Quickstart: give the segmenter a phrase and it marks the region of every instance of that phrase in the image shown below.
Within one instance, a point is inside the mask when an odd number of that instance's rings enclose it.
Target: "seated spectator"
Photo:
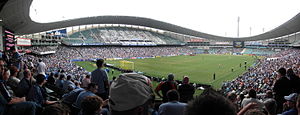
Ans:
[[[56,78],[54,77],[54,73],[51,72],[48,78],[47,79],[47,84],[50,85],[55,85]]]
[[[8,69],[10,69],[10,76],[7,82],[7,85],[10,86],[13,91],[16,92],[18,85],[20,81],[21,80],[17,78],[18,72],[18,68],[14,66],[12,66]]]
[[[236,111],[234,106],[230,101],[214,90],[210,88],[206,89],[205,90],[201,95],[196,97],[195,99],[188,103],[188,105],[186,109],[186,114],[184,115],[197,115],[201,114],[206,115],[236,115]]]
[[[102,106],[106,106],[108,102],[108,99],[107,101],[103,101],[100,97],[96,96],[88,96],[86,97],[82,100],[81,105],[82,107],[79,115],[104,115],[100,113],[104,113],[103,108],[102,110]],[[108,113],[107,109],[104,109],[106,113],[104,114],[106,115],[108,114],[107,111]]]
[[[248,95],[249,97],[244,99],[242,102],[242,108],[246,106],[247,104],[252,103],[257,103],[259,108],[262,109],[263,109],[263,105],[264,106],[262,102],[261,101],[257,99],[256,91],[254,89],[250,89],[250,92],[249,90]]]
[[[58,80],[56,80],[55,85],[57,87],[61,89],[63,89],[63,87],[65,76],[64,74],[60,74],[60,76]]]
[[[111,111],[111,115],[148,115],[150,109],[149,108],[151,103],[152,103],[154,95],[151,86],[151,80],[146,77],[142,75],[135,73],[124,73],[119,76],[116,80],[112,82],[110,91],[110,95],[109,104]]]
[[[237,94],[236,96],[235,92],[231,92],[229,93],[228,93],[227,97],[234,105],[236,110],[239,110],[239,107],[237,103]]]
[[[175,80],[174,82],[174,76],[173,74],[169,74],[168,77],[167,81],[163,82],[162,82],[156,87],[155,92],[159,97],[163,99],[163,102],[167,102],[168,100],[166,94],[168,91],[173,89],[177,90],[177,84]],[[162,93],[162,97],[161,94],[159,92],[160,90]]]
[[[24,75],[23,79],[22,79],[18,85],[17,91],[16,94],[17,97],[23,97],[27,96],[29,91],[33,85],[32,77],[31,72],[29,69],[25,69],[23,73]]]
[[[27,99],[30,101],[36,102],[39,106],[44,106],[56,103],[56,101],[50,101],[47,99],[48,97],[46,90],[43,86],[46,82],[45,77],[43,74],[38,74],[36,77],[36,83],[30,90],[28,94]]]
[[[66,79],[63,83],[63,89],[65,92],[69,92],[68,88],[70,85],[74,87],[72,88],[75,88],[75,84],[71,81],[72,77],[73,76],[69,75],[67,77],[67,81]]]
[[[26,101],[25,97],[20,98],[18,97],[12,97],[14,96],[10,94],[8,90],[8,85],[7,87],[6,82],[9,78],[9,76],[4,74],[10,73],[8,72],[10,71],[6,68],[3,68],[3,73],[0,73],[5,75],[0,75],[0,115],[8,114],[15,115],[21,115],[25,114],[30,115],[35,115],[36,105],[35,103],[31,102],[26,102]]]
[[[70,92],[63,95],[61,101],[62,99],[62,102],[68,105],[72,105],[75,101],[76,103],[76,100],[79,94],[83,91],[86,91],[84,89],[80,88],[76,89],[75,89]]]
[[[85,88],[87,87],[89,83],[91,83],[90,75],[86,75],[84,79],[83,77],[82,83],[82,87]]]
[[[195,92],[195,87],[191,84],[189,84],[189,78],[188,76],[184,76],[182,83],[184,83],[178,87],[178,91],[180,95],[180,102],[186,103],[194,98],[193,97],[193,96]]]
[[[159,107],[159,111],[158,109],[159,115],[184,115],[185,108],[187,104],[185,103],[183,103],[179,102],[179,97],[180,99],[178,92],[175,90],[169,90],[167,93],[167,95],[169,102],[161,104]]]
[[[78,96],[75,103],[73,105],[75,108],[80,109],[81,109],[81,103],[84,98],[88,96],[96,96],[95,92],[96,94],[98,87],[95,83],[90,83],[85,91],[82,91]]]
[[[69,115],[70,111],[71,110],[67,107],[61,104],[55,104],[45,107],[43,111],[42,110],[42,115]]]
[[[277,105],[275,99],[272,99],[270,98],[264,101],[265,109],[267,113],[267,115],[277,115],[276,112]]]
[[[286,104],[288,108],[289,109],[281,114],[283,115],[297,115],[298,112],[296,108],[296,103],[298,95],[297,93],[293,93],[287,96],[284,96],[285,101],[286,100],[285,104]]]

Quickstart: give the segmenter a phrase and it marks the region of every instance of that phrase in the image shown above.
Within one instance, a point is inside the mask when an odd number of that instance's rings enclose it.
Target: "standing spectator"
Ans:
[[[291,92],[291,85],[288,78],[286,76],[286,70],[285,68],[281,68],[277,71],[278,73],[278,78],[274,85],[273,90],[273,91],[275,94],[275,99],[277,103],[277,113],[282,113],[283,105],[284,101],[285,103],[284,96],[285,96],[290,94]]]
[[[284,96],[284,98],[286,101],[286,103],[285,103],[289,109],[289,110],[286,111],[281,114],[284,115],[297,115],[298,112],[296,108],[296,103],[298,95],[297,93],[293,93],[287,96]]]
[[[178,87],[178,91],[180,95],[180,102],[186,103],[194,98],[193,97],[193,96],[195,92],[195,87],[189,83],[189,78],[188,76],[184,76],[182,83],[184,83]]]
[[[111,85],[110,94],[109,104],[111,111],[111,115],[148,115],[150,109],[149,108],[152,103],[154,95],[151,86],[151,80],[146,77],[142,75],[140,75],[136,73],[124,73],[119,76]]]
[[[29,69],[25,69],[23,73],[24,75],[23,79],[22,79],[18,85],[17,91],[16,94],[17,97],[22,97],[27,96],[29,91],[33,85],[32,77],[31,72]]]
[[[101,97],[101,98],[105,100],[106,99],[108,99],[109,85],[110,87],[107,74],[107,72],[101,68],[105,67],[104,66],[104,60],[102,59],[98,59],[96,63],[97,67],[98,68],[94,70],[91,74],[91,81],[92,83],[96,83],[98,86],[98,90],[97,95]]]
[[[287,76],[289,79],[291,84],[292,90],[292,92],[300,93],[300,79],[294,72],[292,68],[289,68],[287,71]]]
[[[163,102],[167,102],[168,100],[166,95],[168,91],[173,89],[177,90],[177,84],[175,80],[174,82],[174,76],[173,74],[169,74],[168,77],[167,81],[163,82],[162,82],[156,87],[155,92],[159,97],[163,99]],[[162,91],[162,97],[161,94],[159,92],[160,91]]]
[[[161,104],[159,107],[159,115],[184,115],[185,108],[187,105],[188,104],[179,102],[179,93],[175,90],[169,90],[167,93],[168,100],[169,102]]]
[[[22,69],[19,67],[21,67],[20,62],[21,64],[21,57],[16,48],[14,47],[12,47],[11,51],[12,49],[12,58],[10,60],[12,65],[16,67],[17,67],[18,70]]]
[[[40,74],[46,75],[47,66],[46,65],[42,60],[42,59],[37,60],[39,61],[37,67],[37,73]]]
[[[82,83],[82,87],[85,88],[87,87],[89,83],[91,83],[90,75],[86,75],[84,79],[83,77]]]

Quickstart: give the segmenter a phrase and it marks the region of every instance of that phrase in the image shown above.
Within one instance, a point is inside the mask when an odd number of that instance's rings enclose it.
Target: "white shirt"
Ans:
[[[38,74],[40,74],[47,75],[45,73],[47,68],[44,62],[39,62],[38,65],[37,70]]]

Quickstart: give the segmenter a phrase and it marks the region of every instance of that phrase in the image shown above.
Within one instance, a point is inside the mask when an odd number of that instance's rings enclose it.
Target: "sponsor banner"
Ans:
[[[46,32],[46,35],[50,36],[59,37],[67,37],[67,30],[65,29],[60,29],[62,30],[58,30]]]
[[[17,38],[17,46],[31,46],[31,39],[23,38]]]
[[[233,47],[238,48],[243,48],[244,46],[244,41],[234,41],[233,43]]]

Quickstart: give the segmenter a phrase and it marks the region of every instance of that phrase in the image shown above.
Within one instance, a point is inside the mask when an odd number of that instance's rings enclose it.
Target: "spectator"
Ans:
[[[300,79],[294,72],[292,68],[289,68],[287,71],[287,78],[289,78],[292,90],[292,92],[299,93],[300,93]]]
[[[58,80],[56,80],[55,85],[57,87],[61,89],[63,89],[63,87],[65,76],[64,74],[60,74],[60,76]]]
[[[278,112],[276,113],[281,113],[283,108],[283,103],[285,102],[284,97],[285,96],[290,94],[291,92],[291,85],[288,78],[286,76],[286,70],[285,68],[281,68],[277,71],[278,73],[278,78],[274,85],[273,91],[275,94],[275,99],[277,103],[277,110]]]
[[[47,66],[46,65],[42,60],[43,59],[39,59],[39,61],[37,67],[37,73],[40,74],[46,75]]]
[[[56,78],[54,77],[54,73],[51,72],[48,78],[47,79],[47,84],[50,85],[55,85]]]
[[[284,96],[284,98],[286,101],[286,103],[285,103],[289,109],[289,110],[286,111],[281,114],[284,115],[297,115],[298,112],[296,107],[296,103],[298,95],[297,93],[293,93],[287,96]]]
[[[90,83],[85,91],[82,91],[78,96],[75,103],[72,105],[78,109],[81,109],[82,108],[81,103],[84,98],[88,96],[96,96],[95,92],[96,94],[98,87],[95,83]]]
[[[18,97],[23,97],[27,96],[29,91],[33,85],[32,77],[31,72],[29,69],[25,69],[23,73],[24,75],[23,79],[22,79],[18,85],[16,95]]]
[[[18,71],[17,67],[13,66],[10,66],[9,70],[10,68],[10,76],[7,82],[7,85],[10,86],[13,91],[16,92],[19,82],[20,84],[20,79],[17,78],[18,72]]]
[[[75,88],[75,84],[71,81],[72,77],[73,76],[69,75],[67,77],[67,81],[66,79],[63,83],[63,89],[65,92],[69,92],[68,88],[69,90],[69,87],[71,87]]]
[[[47,99],[48,97],[46,90],[43,86],[46,82],[45,77],[43,74],[38,74],[36,77],[36,83],[30,90],[28,94],[27,99],[30,101],[36,102],[40,107],[56,103],[58,101],[50,101]]]
[[[270,98],[264,101],[265,109],[267,113],[267,115],[277,115],[276,112],[277,105],[275,100]]]
[[[234,105],[227,99],[217,92],[210,88],[206,89],[205,90],[201,95],[196,97],[195,99],[188,103],[188,104],[185,115],[197,115],[201,114],[206,115],[236,115],[236,111]]]
[[[259,108],[259,109],[263,109],[263,105],[264,106],[262,102],[261,101],[257,99],[257,95],[255,90],[254,89],[250,89],[250,91],[248,93],[249,98],[245,98],[242,102],[242,108],[251,103],[256,103]]]
[[[12,58],[10,60],[12,65],[16,67],[18,71],[22,68],[19,67],[21,67],[20,62],[21,64],[21,57],[16,48],[14,47],[12,47],[11,51],[12,49]]]
[[[101,114],[102,106],[106,106],[108,101],[109,100],[103,101],[100,97],[96,96],[87,96],[87,97],[83,99],[81,103],[82,106],[81,110],[80,115],[103,115]],[[107,115],[107,111],[106,109],[106,113]],[[103,111],[102,112],[103,114]]]
[[[111,85],[110,94],[109,104],[111,111],[111,115],[147,115],[150,109],[149,109],[154,94],[153,94],[151,86],[151,80],[146,77],[142,75],[140,75],[136,73],[124,73],[119,76]]]
[[[69,115],[70,111],[69,108],[64,106],[65,105],[59,104],[54,104],[46,107],[45,108],[42,112],[42,115]]]
[[[91,83],[90,75],[86,75],[84,79],[83,77],[82,83],[82,87],[85,88],[87,87],[89,83]]]
[[[227,99],[228,99],[232,102],[236,110],[239,110],[239,107],[237,103],[237,94],[236,96],[235,92],[230,92],[229,94],[228,92]]]
[[[173,89],[177,90],[177,84],[175,80],[174,82],[174,76],[173,74],[169,74],[168,77],[167,81],[163,82],[162,82],[156,87],[155,92],[159,97],[163,99],[163,102],[167,102],[168,100],[166,94],[168,91]],[[162,97],[161,94],[159,92],[160,90],[162,93]]]
[[[13,95],[9,93],[8,88],[8,87],[6,84],[6,82],[9,78],[9,76],[5,75],[1,75],[0,78],[0,115],[8,114],[15,115],[21,115],[25,114],[30,115],[35,115],[36,105],[35,103],[30,102],[26,102],[26,101],[25,97],[20,98],[18,97],[13,97]],[[10,71],[6,68],[3,68],[3,73],[1,74],[6,74]]]
[[[96,83],[98,86],[98,90],[97,95],[101,97],[103,99],[108,99],[109,85],[110,87],[109,83],[108,78],[106,71],[102,69],[104,66],[104,60],[102,59],[98,59],[96,63],[97,67],[98,68],[94,70],[91,74],[91,81],[92,83]]]
[[[188,104],[179,102],[180,96],[179,98],[179,93],[175,90],[169,90],[167,93],[168,100],[169,102],[161,104],[159,107],[159,115],[184,115],[185,108],[187,105]]]
[[[193,96],[195,92],[195,87],[191,84],[189,82],[189,78],[188,76],[184,76],[182,83],[184,83],[178,87],[178,91],[180,95],[180,102],[186,103],[194,98],[193,97]]]

